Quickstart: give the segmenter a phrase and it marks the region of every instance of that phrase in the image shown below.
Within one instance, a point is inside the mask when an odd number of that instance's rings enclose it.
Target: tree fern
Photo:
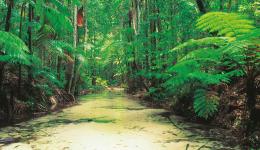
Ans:
[[[50,43],[52,47],[53,48],[57,50],[57,53],[64,53],[64,52],[73,54],[76,51],[71,44],[63,41],[54,40],[53,39]]]
[[[58,0],[52,0],[48,1],[50,2],[56,6],[57,10],[68,17],[70,16],[70,14],[69,10],[63,3]]]
[[[253,22],[248,20],[244,17],[240,15],[235,13],[215,12],[211,12],[204,15],[200,18],[198,20],[197,27],[202,30],[205,31],[211,32],[212,33],[217,32],[219,36],[220,35],[223,35],[227,37],[236,37],[252,31],[253,28],[254,30]]]
[[[188,84],[193,83],[193,89],[200,88],[195,92],[194,109],[197,115],[206,119],[213,115],[217,110],[218,103],[217,96],[208,95],[206,90],[201,87],[207,88],[212,85],[218,85],[224,83],[229,83],[232,77],[245,75],[244,65],[246,58],[247,47],[259,39],[259,30],[254,28],[253,23],[238,14],[217,12],[212,12],[204,15],[198,20],[197,27],[203,31],[207,31],[212,33],[216,33],[221,36],[226,36],[224,37],[210,37],[197,40],[191,40],[180,45],[174,48],[171,52],[176,59],[176,64],[168,68],[167,71],[169,77],[164,85],[167,90],[177,93],[183,89],[181,88]],[[228,68],[224,70],[218,69],[222,67]]]
[[[72,32],[72,28],[73,29],[71,21],[67,16],[60,12],[55,9],[51,8],[52,7],[45,6],[46,14],[46,16],[51,25],[55,28],[55,30],[58,34],[62,35],[62,33],[66,33],[66,31],[68,32]]]
[[[71,33],[73,28],[72,25],[72,23],[68,16],[69,14],[65,5],[61,5],[61,3],[60,2],[56,0],[52,0],[50,1],[51,3],[50,5],[42,0],[40,0],[36,2],[35,6],[38,14],[45,14],[40,18],[42,21],[42,23],[46,23],[46,22],[52,26],[55,30],[57,34],[62,35],[63,35],[68,32]],[[57,8],[50,7],[54,5]]]
[[[48,68],[46,67],[41,69],[39,68],[35,68],[34,71],[34,77],[40,79],[38,78],[42,78],[46,80],[47,82],[44,83],[48,83],[49,86],[54,85],[58,87],[63,87],[63,85],[57,78],[54,72],[53,72]]]
[[[199,117],[203,117],[203,118],[207,119],[212,116],[214,115],[214,114],[218,109],[219,102],[219,98],[216,96],[209,94],[206,90],[202,89],[197,89],[199,90],[196,90],[194,98],[194,104],[193,106],[195,111]]]
[[[30,52],[28,51],[28,47],[25,44],[20,38],[13,34],[8,32],[0,31],[0,50],[2,54],[0,56],[0,60],[1,62],[14,63],[18,63],[26,65],[30,65],[29,55],[26,53]]]
[[[208,37],[200,39],[193,40],[195,39],[192,39],[184,43],[177,46],[169,52],[172,53],[176,53],[179,59],[184,56],[191,51],[201,48],[207,48],[212,47],[212,48],[216,47],[220,47],[225,46],[228,42],[229,40],[233,40],[232,39],[225,37]]]

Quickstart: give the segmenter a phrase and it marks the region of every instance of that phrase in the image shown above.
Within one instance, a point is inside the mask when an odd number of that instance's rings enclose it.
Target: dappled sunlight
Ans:
[[[158,115],[159,114],[166,111],[161,109],[153,109],[147,108],[139,104],[137,101],[131,100],[121,93],[110,92],[97,95],[92,95],[86,96],[81,99],[81,103],[74,107],[65,109],[61,112],[51,114],[47,116],[19,124],[12,127],[2,128],[0,136],[4,135],[9,136],[16,137],[17,141],[9,145],[2,145],[3,150],[15,149],[28,150],[32,149],[43,150],[112,150],[161,150],[184,149],[188,146],[191,149],[196,149],[204,145],[206,147],[222,147],[223,145],[217,140],[211,140],[207,137],[198,133],[194,133],[188,130],[182,130],[175,127],[164,118]]]

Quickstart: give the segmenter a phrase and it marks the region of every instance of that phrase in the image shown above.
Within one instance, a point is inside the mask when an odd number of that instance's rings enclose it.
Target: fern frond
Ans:
[[[0,56],[0,61],[10,63],[18,63],[26,65],[30,65],[29,56],[27,53],[29,52],[28,48],[26,45],[20,38],[13,34],[8,32],[0,31],[0,52],[2,53]]]
[[[41,77],[47,80],[47,81],[49,85],[55,85],[59,87],[62,87],[63,86],[62,82],[59,81],[56,76],[55,73],[54,73],[48,68],[34,68],[34,78],[37,78]]]
[[[50,0],[51,3],[54,4],[59,11],[67,16],[71,15],[70,14],[69,9],[63,4],[58,0]]]
[[[67,32],[71,33],[73,28],[71,20],[64,14],[55,9],[54,9],[51,7],[45,5],[45,11],[46,17],[51,25],[59,35],[65,35],[63,34]]]
[[[212,33],[217,32],[219,36],[233,37],[237,37],[250,32],[255,28],[252,21],[245,19],[245,17],[235,13],[215,12],[211,12],[204,15],[198,19],[197,28],[203,30],[203,31],[207,31]]]
[[[196,90],[194,98],[195,98],[193,108],[194,106],[195,113],[200,117],[207,119],[212,116],[213,116],[216,111],[217,113],[219,102],[219,98],[213,95],[208,94],[206,90],[202,89],[197,89],[199,90]]]
[[[71,53],[71,54],[75,52],[75,48],[69,43],[62,41],[55,40],[51,41],[51,43],[52,47],[57,49],[57,50],[61,52],[59,53],[68,52],[66,53]]]
[[[212,48],[220,47],[224,46],[228,44],[228,41],[232,40],[232,38],[220,37],[208,37],[204,38],[195,40],[193,39],[188,41],[184,43],[179,45],[170,51],[170,53],[174,53],[178,56],[177,57],[178,60],[185,56],[188,53],[195,50],[205,48]]]

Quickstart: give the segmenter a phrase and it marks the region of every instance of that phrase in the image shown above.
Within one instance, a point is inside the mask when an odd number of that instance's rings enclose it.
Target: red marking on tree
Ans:
[[[77,23],[78,27],[82,27],[84,23],[83,12],[83,7],[78,10],[77,19]]]

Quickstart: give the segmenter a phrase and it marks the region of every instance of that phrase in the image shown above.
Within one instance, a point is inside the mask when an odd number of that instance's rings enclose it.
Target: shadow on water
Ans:
[[[47,133],[45,129],[48,128],[54,128],[58,126],[62,126],[74,124],[74,125],[84,123],[100,123],[104,124],[109,123],[115,123],[116,120],[112,119],[107,119],[106,117],[90,118],[70,119],[64,118],[64,114],[58,113],[55,119],[51,119],[47,121],[41,121],[43,120],[35,121],[34,121],[30,123],[26,122],[7,127],[8,128],[0,128],[0,147],[6,145],[19,142],[25,142],[29,140],[34,140],[41,136],[50,136],[51,133]],[[100,100],[107,99],[112,100],[124,97],[122,92],[112,92],[106,91],[106,92],[95,94],[88,95],[84,96],[79,100],[83,101]]]
[[[172,124],[174,127],[179,129],[179,132],[175,133],[171,133],[176,136],[179,134],[183,134],[185,136],[183,137],[174,137],[174,136],[170,139],[167,140],[166,143],[177,142],[189,142],[191,141],[199,143],[202,141],[206,141],[202,148],[206,148],[218,150],[227,150],[236,149],[237,143],[233,141],[237,140],[236,138],[232,136],[232,132],[229,130],[223,129],[216,126],[210,125],[205,125],[192,122],[189,121],[185,118],[178,116],[173,115],[171,112],[166,111],[166,112],[159,113],[153,114],[152,118],[157,118],[159,122],[163,122]],[[213,142],[215,147],[211,147],[207,146],[208,143],[212,143]]]
[[[112,119],[107,119],[104,117],[99,117],[97,118],[83,118],[75,120],[67,119],[54,119],[44,122],[40,121],[32,124],[20,124],[14,125],[2,131],[4,129],[0,129],[0,147],[2,143],[2,145],[6,145],[18,142],[24,142],[33,139],[33,140],[37,139],[38,136],[50,136],[51,133],[48,133],[44,130],[47,128],[54,128],[58,126],[61,126],[73,124],[90,123],[92,122],[97,123],[104,123],[102,124],[109,123],[115,123],[116,120]],[[1,137],[5,134],[9,136],[7,137]]]

